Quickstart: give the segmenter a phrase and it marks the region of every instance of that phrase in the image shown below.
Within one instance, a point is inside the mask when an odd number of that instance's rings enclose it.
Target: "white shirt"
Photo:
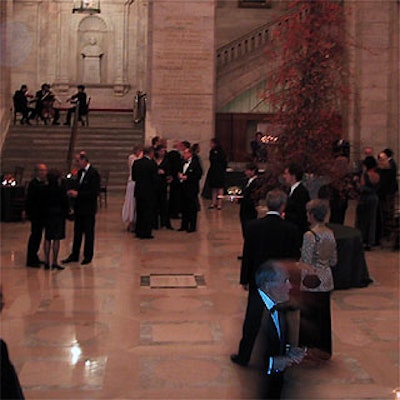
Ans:
[[[301,181],[299,181],[297,182],[291,186],[290,193],[289,192],[289,197],[291,196],[293,192],[301,183]]]
[[[254,176],[250,178],[249,179],[246,185],[246,187],[250,186],[251,183],[256,179],[257,179],[257,175],[255,176]]]
[[[258,289],[258,291],[265,305],[269,312],[270,312],[271,308],[275,306],[276,305],[272,299],[260,289]],[[270,313],[271,317],[272,318],[278,333],[279,337],[281,336],[281,332],[279,322],[279,317],[278,312],[276,309],[274,312]],[[271,374],[273,370],[273,357],[269,357],[269,362],[268,366],[267,375]]]
[[[81,184],[82,183],[87,171],[88,171],[88,170],[90,166],[90,164],[86,164],[88,165],[83,169],[82,174],[80,178],[79,184],[80,183]]]
[[[187,159],[189,160],[186,160],[183,166],[183,173],[185,174],[190,164],[191,160],[192,159]]]

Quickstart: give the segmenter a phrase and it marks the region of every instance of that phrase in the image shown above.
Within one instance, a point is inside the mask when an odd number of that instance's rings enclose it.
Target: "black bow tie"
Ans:
[[[274,312],[278,311],[277,305],[275,305],[269,310],[270,314],[276,313]]]

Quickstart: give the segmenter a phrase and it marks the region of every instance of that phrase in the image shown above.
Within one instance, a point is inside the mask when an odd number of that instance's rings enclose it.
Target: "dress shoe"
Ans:
[[[177,230],[178,231],[186,231],[186,229],[182,227]]]
[[[77,258],[70,256],[65,259],[61,261],[64,265],[65,264],[73,262],[78,262],[78,258]]]
[[[57,264],[53,264],[51,267],[52,269],[57,270],[62,270],[66,269],[64,267]]]
[[[187,233],[192,233],[196,231],[196,229],[187,229]]]
[[[60,123],[58,122],[53,122],[52,125],[60,125]]]
[[[50,268],[50,265],[47,263],[44,264],[44,269],[47,270],[51,269]]]
[[[138,238],[143,239],[154,239],[154,236],[153,235],[149,235],[147,236],[141,236]]]
[[[66,122],[64,123],[63,124],[63,125],[68,126],[71,124],[67,122]]]
[[[92,260],[90,259],[83,259],[81,263],[81,265],[86,265],[90,263],[91,263]]]
[[[40,268],[40,263],[27,263],[26,266],[32,268]]]
[[[239,260],[243,260],[243,256],[237,256],[238,261]]]
[[[239,355],[235,354],[232,354],[230,357],[231,361],[234,363],[243,367],[246,367],[247,365],[247,363],[246,363],[240,359]]]
[[[165,227],[167,230],[176,230],[170,225],[169,225]]]

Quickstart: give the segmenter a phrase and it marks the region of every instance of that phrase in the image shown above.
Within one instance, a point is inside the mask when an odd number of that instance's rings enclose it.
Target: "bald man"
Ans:
[[[40,163],[35,166],[34,173],[34,177],[30,182],[28,187],[25,208],[26,214],[31,223],[31,233],[28,242],[26,267],[39,268],[44,262],[39,259],[38,255],[45,223],[45,210],[43,206],[45,203],[45,188],[48,170],[46,164]]]

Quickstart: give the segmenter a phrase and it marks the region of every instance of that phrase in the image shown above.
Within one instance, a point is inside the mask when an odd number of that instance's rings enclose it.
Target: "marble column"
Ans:
[[[398,158],[399,150],[399,7],[398,2],[369,0],[369,1],[347,3],[348,29],[350,33],[349,58],[351,70],[350,87],[352,97],[349,109],[348,130],[348,136],[357,160],[363,146],[372,146],[375,154],[384,148],[388,147],[392,148]]]
[[[152,136],[159,135],[168,139],[186,139],[192,142],[207,143],[214,134],[215,57],[215,0],[173,0],[165,1],[149,0],[149,26],[147,71],[148,75],[147,97],[146,134],[146,144]]]

